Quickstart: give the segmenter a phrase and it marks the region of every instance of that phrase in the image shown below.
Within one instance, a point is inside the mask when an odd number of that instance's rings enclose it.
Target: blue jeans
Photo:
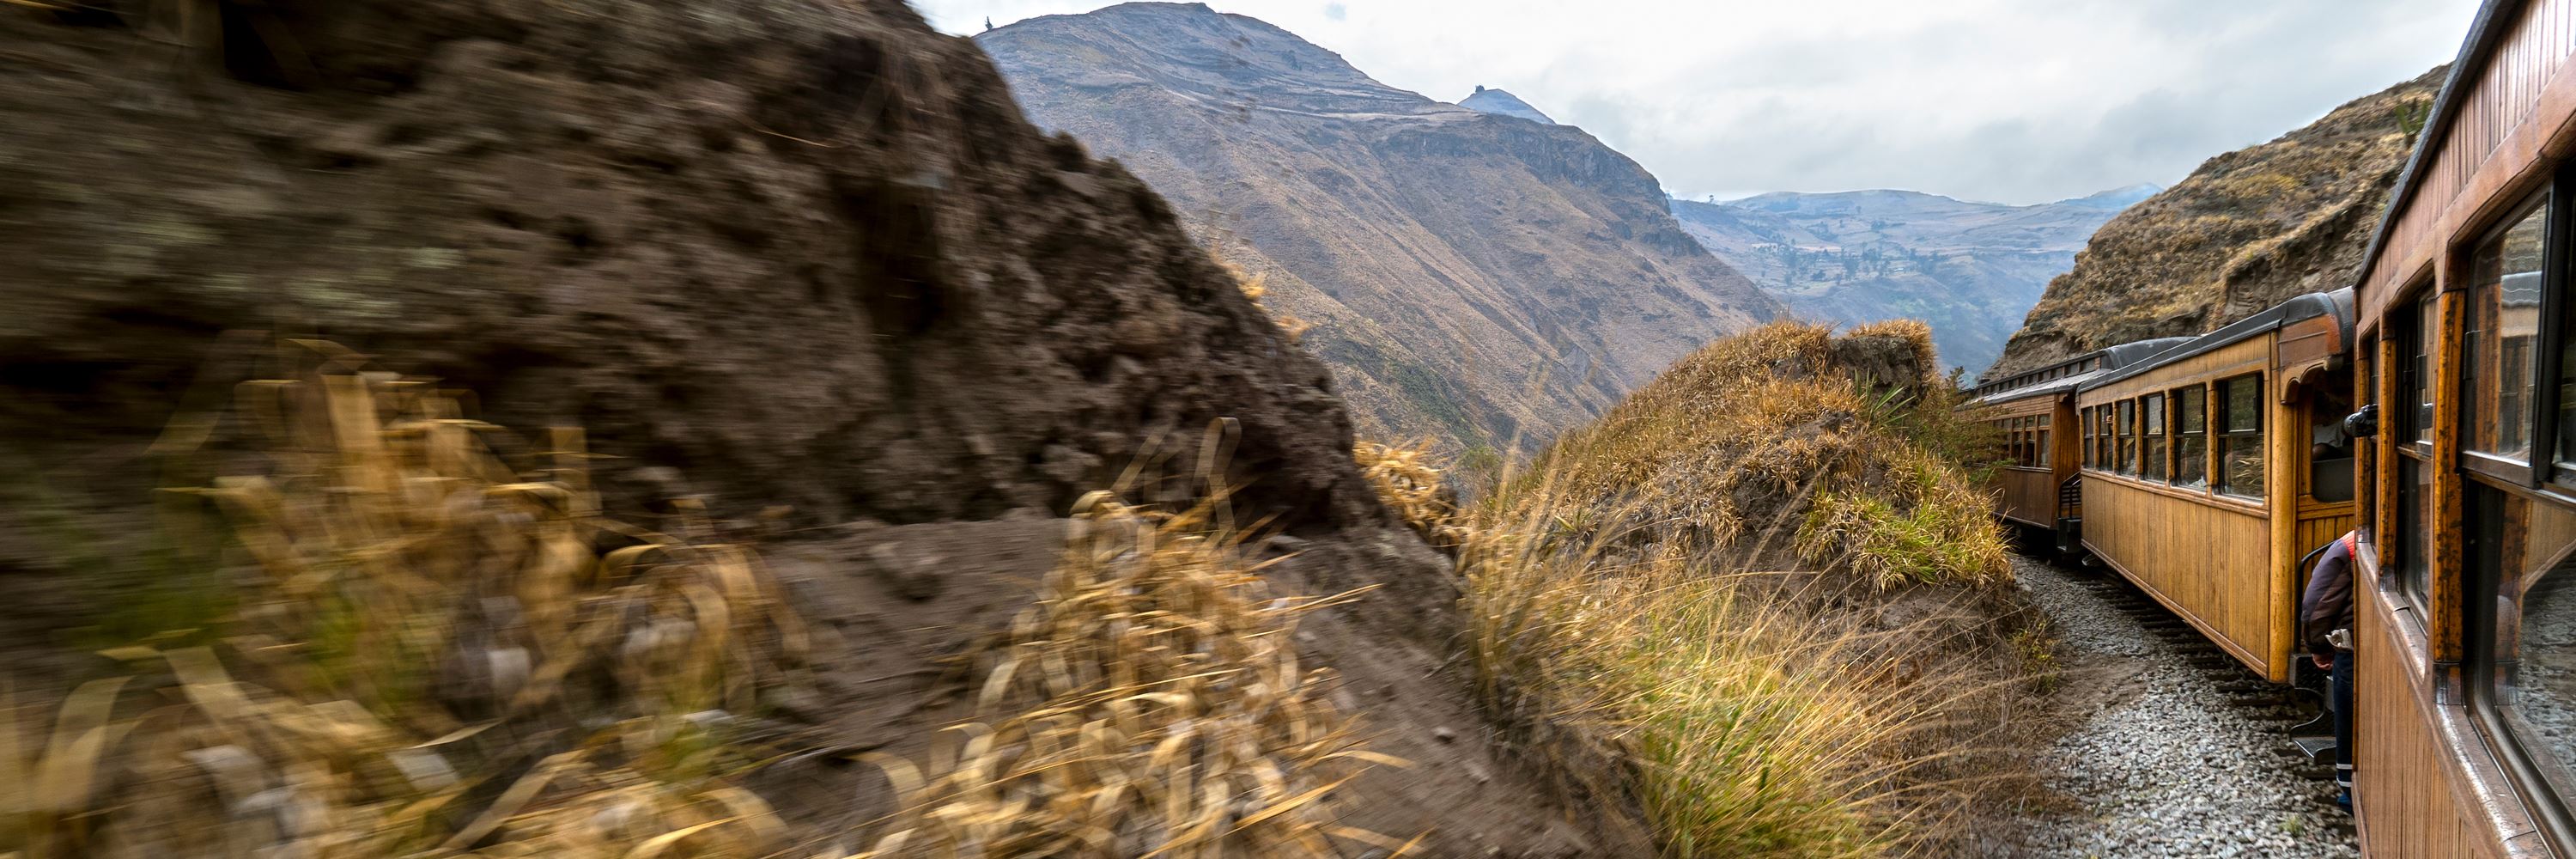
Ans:
[[[2337,650],[2332,658],[2330,678],[2330,692],[2334,734],[2337,742],[2336,779],[2343,796],[2348,802],[2351,790],[2353,771],[2353,651]]]

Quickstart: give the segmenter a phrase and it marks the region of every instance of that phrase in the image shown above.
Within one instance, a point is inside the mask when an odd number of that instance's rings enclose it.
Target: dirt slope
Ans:
[[[2052,281],[1990,373],[2016,372],[2097,348],[2146,338],[2205,333],[2295,295],[2349,286],[2412,142],[2402,117],[2428,110],[2448,67],[2437,67],[2420,77],[2340,106],[2316,122],[2272,141],[2212,158],[2171,188],[2128,209],[2096,232],[2070,272]]]
[[[1038,123],[1073,133],[1096,153],[1117,158],[1173,201],[1185,222],[1273,278],[1275,305],[1314,324],[1305,342],[1333,367],[1368,436],[1386,438],[1426,435],[1467,444],[1532,445],[1596,413],[1694,347],[1773,315],[1777,304],[1681,232],[1654,177],[1583,131],[1446,104],[1377,82],[1332,53],[1252,17],[1217,13],[1200,4],[1130,3],[1087,14],[1034,18],[976,36],[1010,78],[1013,94]]]
[[[149,552],[152,488],[175,478],[149,450],[175,412],[222,404],[247,361],[275,342],[237,329],[320,335],[478,394],[481,415],[515,427],[584,426],[618,505],[695,495],[726,516],[782,505],[802,535],[770,548],[833,639],[818,661],[832,681],[806,712],[852,748],[919,751],[951,690],[927,666],[1006,619],[1047,565],[1068,504],[1144,460],[1143,501],[1184,501],[1201,493],[1202,429],[1221,418],[1238,515],[1282,531],[1270,553],[1303,552],[1274,574],[1296,594],[1384,585],[1359,603],[1324,612],[1300,640],[1317,666],[1342,666],[1347,696],[1388,750],[1427,765],[1375,773],[1341,792],[1357,824],[1431,837],[1433,853],[1479,856],[1489,843],[1538,854],[1628,852],[1586,833],[1485,744],[1460,685],[1440,673],[1456,592],[1436,555],[1388,516],[1350,464],[1351,422],[1324,366],[1283,337],[1183,231],[1171,207],[1126,172],[1024,122],[990,61],[971,42],[937,35],[899,1],[768,0],[421,3],[301,0],[205,6],[220,16],[161,19],[147,3],[103,0],[66,11],[0,10],[0,304],[0,495],[0,574],[16,605],[0,639],[14,670],[77,675],[85,662],[46,658],[120,603],[117,589],[167,572]],[[842,805],[853,764],[782,781],[816,819],[876,813]],[[926,595],[878,588],[885,558],[936,568],[945,586]]]

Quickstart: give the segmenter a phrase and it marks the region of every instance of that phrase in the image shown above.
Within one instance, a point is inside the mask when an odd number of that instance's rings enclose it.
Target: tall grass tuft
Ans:
[[[102,651],[123,670],[82,685],[50,710],[50,730],[30,726],[31,708],[12,708],[0,723],[0,853],[37,857],[505,855],[630,856],[757,855],[784,847],[785,826],[764,802],[734,782],[756,759],[763,693],[796,682],[806,637],[754,552],[716,538],[714,524],[686,514],[657,529],[608,518],[591,488],[580,433],[558,430],[537,445],[464,415],[456,400],[433,385],[381,372],[331,343],[284,343],[286,373],[241,384],[230,410],[175,420],[159,451],[220,461],[214,484],[171,490],[208,501],[221,528],[222,577],[235,592],[213,631],[170,630]]]
[[[1294,642],[1297,616],[1354,595],[1315,600],[1275,597],[1209,508],[1169,515],[1129,507],[1098,491],[1077,504],[1078,537],[1043,585],[1038,603],[1018,616],[1005,640],[985,654],[975,721],[956,727],[960,747],[927,775],[912,761],[876,756],[904,800],[867,857],[1249,857],[1337,855],[1336,838],[1400,852],[1406,844],[1335,824],[1324,798],[1366,764],[1396,762],[1361,749],[1348,721],[1324,698],[1333,674],[1300,663]]]

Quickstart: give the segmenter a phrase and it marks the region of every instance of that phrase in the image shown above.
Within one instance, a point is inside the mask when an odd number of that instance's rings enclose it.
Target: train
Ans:
[[[2353,532],[2355,694],[2352,807],[2364,856],[2374,859],[2576,859],[2576,465],[2576,63],[2576,0],[2490,0],[2482,5],[2424,121],[2351,282],[2291,299],[2200,336],[2122,344],[1975,386],[1962,406],[1998,430],[2004,456],[1992,479],[1997,515],[2130,580],[2258,677],[2298,683],[2296,606],[2315,548]]]

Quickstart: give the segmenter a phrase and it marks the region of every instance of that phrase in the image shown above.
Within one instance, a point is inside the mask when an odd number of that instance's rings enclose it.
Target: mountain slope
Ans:
[[[2403,110],[2429,107],[2447,67],[2437,67],[2420,77],[2342,105],[2316,122],[2272,141],[2212,158],[2175,186],[2121,213],[2095,235],[2069,273],[2054,280],[2006,347],[1996,372],[2018,371],[2096,348],[2144,338],[2204,333],[2301,293],[2349,286],[2412,139],[2400,122]]]
[[[2048,279],[2067,270],[2087,237],[2125,205],[2153,192],[2153,186],[2135,186],[2055,203],[2020,207],[1967,201],[1910,191],[1876,190],[1820,194],[1772,193],[1720,204],[1674,200],[1671,209],[1695,238],[1804,316],[1821,321],[1862,324],[1900,317],[1929,321],[1943,360],[1977,372],[1992,362],[2021,317],[2037,301]]]
[[[1304,342],[1331,365],[1367,436],[1430,436],[1469,445],[1530,445],[1607,408],[1618,396],[1701,344],[1774,315],[1779,305],[1691,239],[1670,216],[1655,177],[1577,128],[1489,114],[1382,85],[1332,53],[1261,21],[1193,5],[1136,2],[1085,14],[1034,18],[982,34],[976,39],[1000,64],[1025,112],[1044,127],[1073,133],[1096,154],[1115,157],[1172,201],[1183,220],[1245,267],[1269,277],[1271,306],[1314,324]]]

